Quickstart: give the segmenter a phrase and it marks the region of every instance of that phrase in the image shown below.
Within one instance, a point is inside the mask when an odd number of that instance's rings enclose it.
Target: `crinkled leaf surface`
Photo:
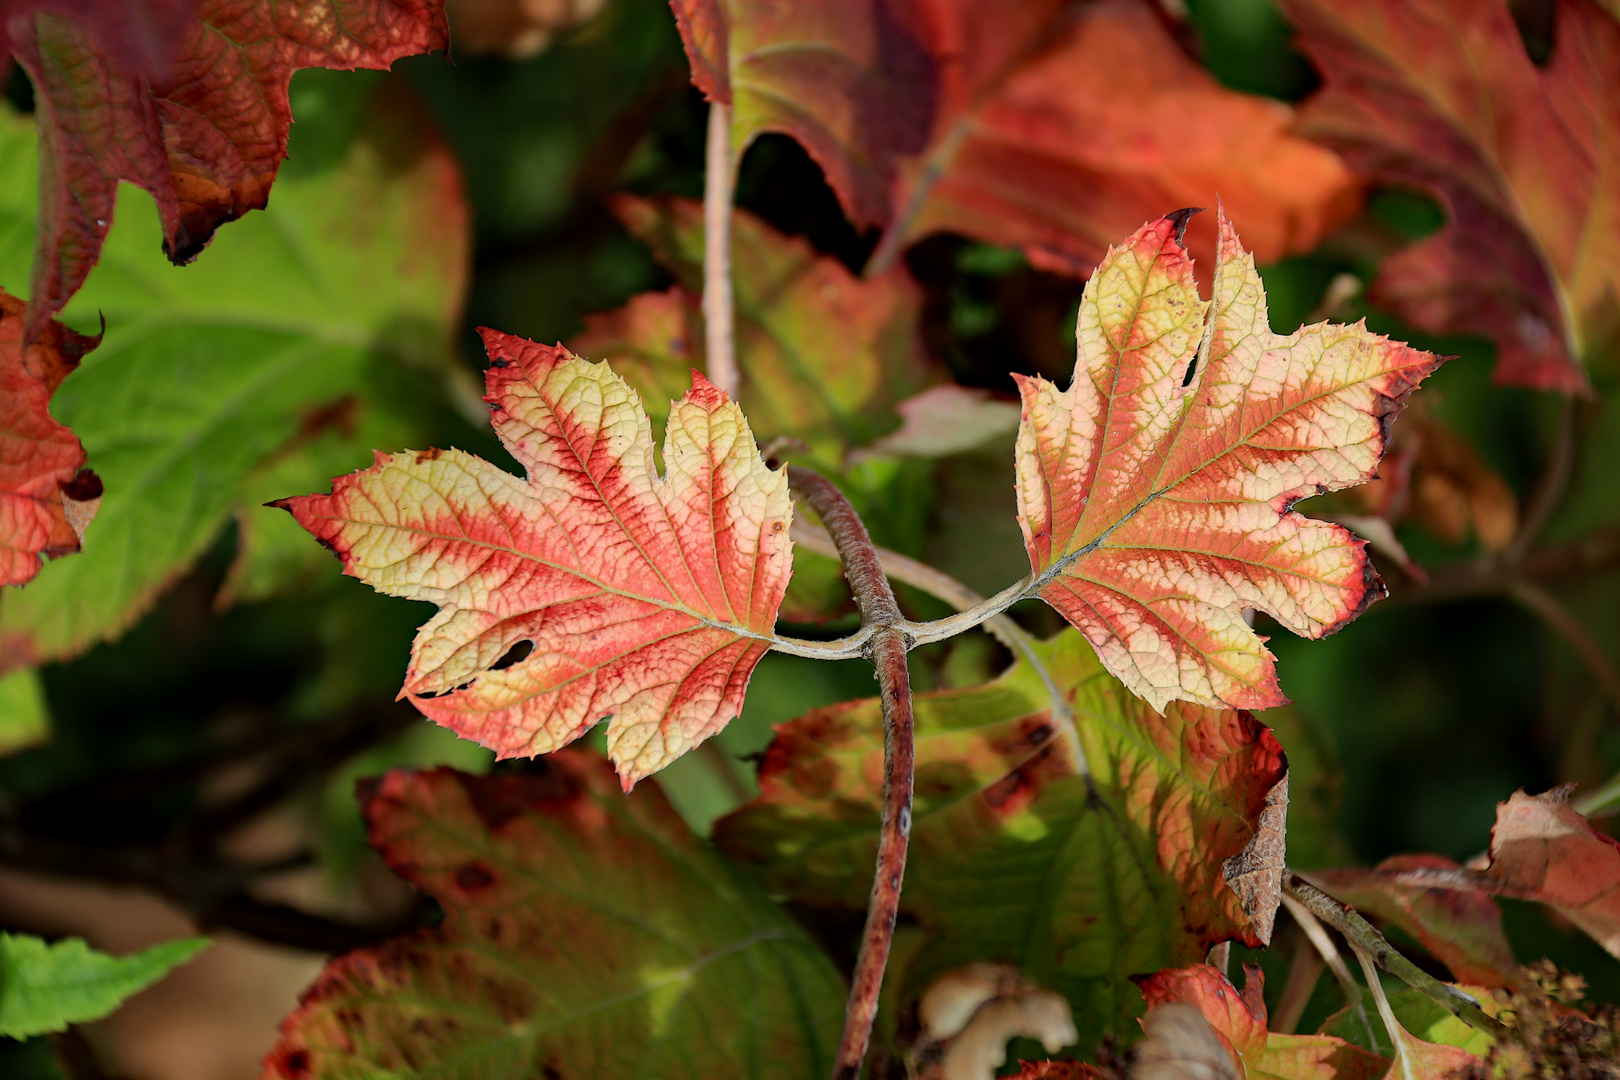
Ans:
[[[65,1030],[69,1024],[99,1019],[115,1010],[123,1001],[164,976],[174,967],[189,960],[209,944],[208,938],[190,938],[166,942],[130,956],[115,957],[93,950],[82,939],[70,938],[51,944],[36,936],[0,933],[0,1036],[16,1039]]]
[[[1332,1035],[1293,1035],[1268,1032],[1263,996],[1263,976],[1258,968],[1245,966],[1246,985],[1241,993],[1214,966],[1204,964],[1161,972],[1138,980],[1150,1010],[1169,1002],[1181,1002],[1196,1006],[1217,1033],[1242,1060],[1245,1075],[1283,1080],[1377,1080],[1388,1070],[1389,1061]]]
[[[663,448],[664,478],[655,471],[650,422],[636,393],[605,364],[486,329],[482,332],[493,363],[485,378],[494,431],[525,470],[526,480],[461,450],[379,454],[372,468],[334,480],[332,494],[296,497],[280,504],[343,560],[344,570],[388,594],[435,602],[440,610],[417,634],[403,694],[432,719],[508,757],[550,753],[609,717],[608,747],[627,788],[720,730],[740,713],[748,680],[766,650],[792,566],[787,476],[766,466],[739,407],[694,370],[692,388],[671,408]]]
[[[44,325],[34,341],[24,346],[25,303],[0,289],[0,585],[23,585],[37,575],[44,555],[53,558],[79,551],[85,527],[98,508],[102,485],[94,473],[83,468],[87,456],[77,436],[50,414],[51,398],[63,380],[98,342],[51,320]]]
[[[1024,404],[1017,454],[1019,517],[1040,596],[1086,634],[1109,671],[1158,710],[1177,699],[1218,707],[1263,708],[1284,703],[1270,652],[1242,617],[1245,609],[1262,609],[1296,634],[1318,638],[1339,628],[1384,592],[1360,542],[1341,526],[1304,517],[1290,509],[1302,497],[1354,485],[1371,477],[1387,442],[1388,427],[1407,396],[1441,360],[1353,325],[1315,324],[1283,337],[1270,332],[1262,282],[1228,219],[1218,214],[1221,240],[1211,304],[1200,299],[1176,215],[1149,223],[1110,253],[1086,286],[1078,314],[1078,357],[1071,386],[1065,391],[1042,378],[1019,378]]]
[[[125,34],[117,4],[31,7],[7,20],[12,49],[35,83],[40,131],[40,208],[29,315],[31,329],[67,303],[96,264],[114,217],[120,179],[151,191],[162,223],[162,249],[178,264],[194,259],[220,225],[264,206],[286,150],[291,113],[287,95],[290,78],[297,68],[385,68],[401,57],[445,46],[447,33],[440,0],[199,0],[172,53],[143,68],[131,64],[126,49],[106,49],[105,40]]]
[[[123,631],[216,537],[234,510],[242,514],[244,556],[232,581],[256,595],[287,577],[259,557],[267,548],[284,552],[288,532],[319,566],[323,556],[285,515],[259,506],[267,499],[316,486],[366,460],[373,445],[397,445],[419,437],[414,403],[395,404],[397,395],[434,400],[430,371],[450,356],[449,330],[459,316],[466,276],[467,214],[456,164],[421,109],[386,92],[368,102],[357,138],[330,170],[285,178],[272,207],[223,233],[205,266],[174,268],[158,252],[160,237],[140,191],[126,187],[123,213],[96,272],[63,318],[84,329],[107,319],[106,337],[53,398],[52,413],[80,437],[108,488],[81,555],[48,564],[28,587],[0,598],[0,667],[70,656]],[[34,135],[30,122],[0,111],[0,281],[26,279],[33,233]],[[268,470],[279,483],[267,491],[260,482]]]
[[[1548,904],[1599,942],[1610,953],[1620,957],[1620,843],[1593,828],[1587,820],[1570,806],[1570,789],[1567,785],[1533,797],[1520,791],[1498,807],[1485,878],[1501,883],[1503,893]]]
[[[362,795],[373,844],[393,869],[444,905],[441,925],[334,959],[283,1025],[282,1039],[266,1059],[266,1080],[320,1080],[372,1076],[549,1080],[686,1077],[801,1080],[826,1073],[841,1025],[844,991],[830,961],[780,909],[693,836],[653,784],[624,798],[601,759],[567,750],[546,759],[544,773],[481,778],[445,770],[425,773],[391,772]]]
[[[1038,647],[1074,714],[1093,776],[1076,776],[1067,736],[1053,717],[1044,683],[1026,661],[985,687],[918,695],[916,798],[902,909],[917,917],[928,939],[904,976],[911,998],[944,971],[980,960],[1009,962],[1034,983],[1063,993],[1071,1003],[1082,1046],[1093,1046],[1106,1031],[1124,1037],[1142,1002],[1128,976],[1201,959],[1211,944],[1227,938],[1258,942],[1264,935],[1223,879],[1222,861],[1242,854],[1253,843],[1270,796],[1287,777],[1283,753],[1270,732],[1247,714],[1175,703],[1160,717],[1110,679],[1080,635],[1069,630]],[[870,699],[818,709],[781,726],[760,767],[761,797],[717,824],[715,838],[722,850],[759,868],[768,887],[809,904],[865,909],[877,836],[883,755],[880,705]]]
[[[1305,875],[1316,885],[1364,914],[1396,923],[1445,964],[1459,981],[1489,987],[1515,987],[1523,981],[1502,925],[1501,912],[1492,898],[1480,891],[1427,887],[1398,877],[1402,872],[1414,870],[1458,870],[1456,862],[1438,855],[1408,855],[1388,858],[1371,870],[1348,869],[1319,871]]]
[[[1383,262],[1371,298],[1431,332],[1491,334],[1499,345],[1498,380],[1533,387],[1574,389],[1587,383],[1579,360],[1590,362],[1620,346],[1620,109],[1620,23],[1593,0],[1557,0],[1552,57],[1541,69],[1528,56],[1506,0],[1284,0],[1283,7],[1299,29],[1301,45],[1322,73],[1326,86],[1303,110],[1302,131],[1344,153],[1354,165],[1381,180],[1418,186],[1440,199],[1449,220],[1440,231]]]
[[[784,236],[752,214],[734,211],[732,259],[740,388],[737,397],[761,439],[789,435],[809,445],[814,460],[827,469],[841,470],[844,452],[866,444],[895,427],[898,404],[943,376],[925,353],[918,331],[922,298],[918,286],[901,267],[867,278],[855,277],[839,260],[818,253],[802,238]],[[618,312],[592,318],[584,335],[570,344],[579,354],[610,359],[655,411],[685,388],[688,369],[703,364],[703,332],[698,298],[702,290],[703,224],[701,203],[682,199],[644,199],[625,196],[614,205],[621,218],[678,280],[678,289],[639,296]]]
[[[764,0],[676,0],[674,5],[696,82],[709,98],[734,104],[732,147],[738,157],[761,131],[785,132],[807,147],[857,225],[878,225],[906,241],[942,229],[1024,249],[1048,266],[1081,274],[1094,265],[1111,241],[1168,206],[1209,203],[1218,190],[1265,258],[1307,249],[1356,206],[1353,182],[1338,158],[1289,134],[1291,111],[1279,103],[1223,89],[1172,40],[1148,3],[1131,0],[1075,5],[1059,0],[863,0],[834,4],[785,4]]]

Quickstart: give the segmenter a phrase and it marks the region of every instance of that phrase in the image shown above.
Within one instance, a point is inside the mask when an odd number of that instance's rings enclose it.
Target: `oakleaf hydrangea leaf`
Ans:
[[[93,950],[82,939],[70,938],[53,944],[35,936],[0,933],[0,1036],[19,1039],[49,1032],[64,1031],[69,1024],[99,1019],[115,1010],[124,1000],[165,976],[171,969],[191,959],[210,943],[207,938],[196,937],[166,942],[127,957],[115,957]]]
[[[151,21],[179,27],[178,44],[168,38],[174,27],[152,32],[170,46],[140,63],[127,44],[129,15],[117,4],[27,7],[8,21],[10,46],[35,85],[41,134],[41,209],[33,273],[29,329],[68,303],[98,259],[113,218],[118,182],[126,180],[152,192],[163,227],[163,250],[177,264],[195,259],[219,226],[265,205],[286,149],[291,118],[288,90],[293,71],[302,68],[386,68],[401,57],[445,46],[448,34],[441,0],[198,0],[192,19],[165,3]]]
[[[1216,707],[1265,708],[1284,703],[1271,655],[1244,617],[1245,609],[1262,609],[1294,633],[1315,638],[1332,633],[1384,593],[1361,542],[1339,525],[1308,519],[1291,508],[1301,498],[1369,480],[1387,443],[1389,425],[1412,391],[1442,360],[1356,326],[1316,324],[1282,337],[1270,332],[1262,282],[1228,219],[1218,214],[1219,252],[1211,304],[1201,300],[1181,237],[1188,210],[1147,224],[1111,252],[1087,284],[1078,314],[1078,362],[1068,391],[1040,378],[1020,378],[1024,409],[1018,438],[1017,477],[1020,520],[1040,595],[1086,635],[1110,672],[1159,711],[1178,698]]]
[[[1235,1073],[1262,1080],[1377,1080],[1389,1070],[1389,1061],[1335,1036],[1272,1033],[1267,1030],[1268,1017],[1263,998],[1263,975],[1259,968],[1245,965],[1245,985],[1241,993],[1219,970],[1206,964],[1164,970],[1137,980],[1151,1011],[1174,1002],[1196,1007],[1217,1034],[1240,1060],[1242,1068]]]
[[[692,834],[654,783],[622,797],[605,762],[596,756],[566,750],[545,760],[544,772],[480,778],[444,769],[425,773],[391,772],[361,789],[371,842],[391,867],[442,904],[446,918],[438,925],[333,959],[283,1024],[281,1040],[267,1057],[264,1080],[352,1080],[359,1077],[431,1077],[447,1080],[565,1080],[635,1076],[653,1080],[799,1080],[827,1075],[842,1018],[844,988],[831,962],[779,907]]]
[[[373,467],[334,481],[332,494],[300,497],[279,503],[342,558],[345,571],[392,595],[434,601],[440,609],[416,637],[403,694],[436,721],[508,758],[557,750],[609,717],[608,747],[627,788],[714,734],[739,715],[749,677],[763,655],[791,572],[790,504],[785,473],[765,467],[741,410],[701,375],[671,410],[663,449],[666,477],[655,472],[650,422],[636,394],[607,365],[487,329],[483,337],[494,363],[485,377],[494,430],[528,474],[526,481],[464,451],[380,453]]]
[[[76,434],[49,414],[50,399],[62,381],[99,341],[49,320],[33,343],[24,346],[24,302],[0,290],[0,585],[20,585],[33,579],[41,567],[41,556],[55,557],[79,551],[85,527],[94,515],[103,489],[95,473],[83,468],[87,456]]]

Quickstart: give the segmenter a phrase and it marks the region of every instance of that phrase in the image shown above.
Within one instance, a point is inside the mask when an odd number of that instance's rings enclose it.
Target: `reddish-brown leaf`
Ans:
[[[131,65],[128,52],[107,51],[100,42],[117,31],[113,4],[31,7],[6,21],[14,53],[34,81],[41,138],[41,205],[28,320],[31,334],[73,295],[95,264],[112,219],[117,183],[126,180],[152,192],[163,225],[165,251],[176,264],[194,259],[220,225],[264,206],[286,147],[291,116],[287,88],[297,68],[387,68],[395,59],[446,45],[442,0],[201,0],[183,26],[170,62],[156,72]]]
[[[0,585],[20,585],[32,579],[41,567],[41,556],[55,557],[78,551],[86,527],[99,505],[102,484],[93,471],[83,468],[86,455],[76,435],[49,415],[49,400],[58,386],[100,339],[83,336],[50,319],[31,344],[24,345],[25,303],[0,290]]]
[[[1376,1080],[1388,1070],[1389,1061],[1334,1036],[1269,1033],[1263,997],[1263,976],[1258,968],[1245,965],[1245,987],[1240,993],[1218,969],[1205,964],[1191,967],[1162,971],[1138,980],[1153,1018],[1154,1011],[1175,1001],[1196,1007],[1230,1051],[1243,1063],[1234,1075],[1281,1080]]]
[[[1417,940],[1448,967],[1458,981],[1486,987],[1516,987],[1523,983],[1510,945],[1503,930],[1499,907],[1484,891],[1443,887],[1439,882],[1427,887],[1418,879],[1400,877],[1406,872],[1427,870],[1452,871],[1460,869],[1454,861],[1437,855],[1410,855],[1388,858],[1372,870],[1348,869],[1313,872],[1305,876],[1338,899],[1366,914],[1395,923]]]
[[[1517,791],[1508,802],[1499,805],[1490,848],[1490,861],[1484,876],[1501,884],[1503,893],[1549,904],[1595,939],[1612,954],[1620,957],[1620,843],[1594,829],[1570,804],[1571,786],[1564,786],[1533,797]]]
[[[696,83],[711,99],[734,103],[733,146],[737,156],[762,131],[784,132],[801,142],[824,171],[852,220],[887,230],[886,251],[933,231],[949,230],[1024,249],[1045,266],[1083,275],[1115,239],[1167,207],[1211,203],[1218,192],[1264,259],[1309,248],[1357,205],[1354,184],[1339,159],[1288,134],[1292,114],[1285,105],[1223,89],[1177,46],[1146,2],[1119,0],[1079,5],[1060,0],[848,0],[838,3],[780,3],[769,0],[673,0]]]
[[[12,19],[29,20],[35,12],[49,12],[76,21],[101,54],[142,76],[157,78],[167,74],[198,0],[0,0],[0,69],[7,65],[13,48],[8,25]]]
[[[497,436],[526,472],[525,480],[461,450],[379,453],[373,467],[334,480],[332,492],[278,502],[343,560],[344,571],[389,594],[434,602],[440,610],[417,634],[403,695],[435,721],[508,757],[538,755],[565,745],[608,719],[608,749],[628,787],[716,733],[739,714],[752,671],[766,651],[791,570],[790,503],[785,472],[766,468],[741,410],[700,374],[670,412],[663,449],[666,476],[657,475],[650,423],[634,391],[606,365],[487,329],[482,334],[492,359],[485,398]]]
[[[1283,0],[1327,85],[1302,113],[1302,131],[1343,152],[1356,166],[1377,179],[1420,186],[1440,199],[1449,220],[1443,229],[1385,262],[1371,295],[1430,332],[1489,333],[1499,344],[1498,380],[1527,386],[1574,389],[1587,384],[1581,364],[1620,343],[1620,108],[1620,23],[1591,0],[1558,0],[1553,54],[1543,70],[1530,60],[1505,0]]]
[[[594,755],[566,751],[550,757],[540,773],[477,778],[445,769],[423,773],[392,772],[361,787],[371,842],[394,871],[443,905],[441,924],[333,959],[282,1025],[281,1039],[265,1058],[264,1080],[354,1080],[357,1076],[438,1077],[454,1080],[602,1080],[615,1077],[702,1077],[708,1080],[794,1080],[826,1074],[839,1028],[844,994],[837,971],[790,918],[690,832],[654,784],[623,797],[605,763]]]
[[[1264,708],[1284,703],[1271,655],[1244,617],[1245,609],[1265,610],[1293,633],[1316,638],[1336,631],[1384,592],[1361,544],[1340,526],[1307,518],[1291,509],[1300,498],[1356,485],[1371,477],[1388,441],[1388,429],[1412,390],[1442,361],[1358,326],[1314,324],[1284,336],[1271,333],[1262,281],[1229,220],[1219,215],[1221,241],[1211,302],[1202,301],[1180,233],[1186,211],[1148,223],[1110,253],[1086,286],[1077,321],[1078,353],[1072,384],[1066,391],[1041,378],[1020,378],[1024,404],[1016,462],[1020,519],[1038,593],[1087,636],[1110,672],[1158,710],[1177,698],[1213,707]]]

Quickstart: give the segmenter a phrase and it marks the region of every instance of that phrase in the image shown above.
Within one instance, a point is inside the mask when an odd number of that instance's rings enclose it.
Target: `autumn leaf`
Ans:
[[[86,455],[77,436],[49,414],[50,399],[62,381],[101,339],[82,335],[52,320],[46,323],[32,343],[24,345],[25,303],[0,289],[0,585],[21,585],[32,580],[40,570],[42,556],[53,558],[79,551],[86,525],[96,513],[102,492],[101,480],[84,466]]]
[[[1297,499],[1363,482],[1373,475],[1393,420],[1410,392],[1442,361],[1356,326],[1317,324],[1284,336],[1271,334],[1261,282],[1230,221],[1218,212],[1221,241],[1212,303],[1201,301],[1180,233],[1183,212],[1149,223],[1110,253],[1086,286],[1079,312],[1077,365],[1068,391],[1040,378],[1018,378],[1025,405],[1016,452],[1020,520],[1039,594],[1087,636],[1110,672],[1159,711],[1178,698],[1214,707],[1265,708],[1284,703],[1271,654],[1242,617],[1246,609],[1264,610],[1290,631],[1311,638],[1333,633],[1384,592],[1360,542],[1341,526],[1306,518],[1291,509]]]
[[[336,1080],[361,1074],[541,1080],[627,1076],[798,1080],[827,1073],[841,1022],[844,991],[831,963],[779,908],[692,835],[655,785],[644,785],[627,799],[618,792],[611,770],[596,756],[567,751],[546,758],[542,773],[479,778],[444,769],[423,773],[391,772],[361,789],[371,841],[392,868],[443,905],[441,924],[333,959],[282,1026],[281,1039],[266,1058],[265,1080]]]
[[[1258,968],[1245,965],[1245,985],[1241,993],[1217,968],[1204,964],[1179,969],[1164,970],[1138,980],[1152,1017],[1153,1011],[1175,1001],[1195,1006],[1243,1066],[1236,1075],[1284,1080],[1379,1080],[1391,1063],[1335,1036],[1269,1033],[1263,995],[1264,976]]]
[[[1113,240],[1167,207],[1207,202],[1219,192],[1264,259],[1309,249],[1357,206],[1354,183],[1338,158],[1289,134],[1292,113],[1285,105],[1224,89],[1174,42],[1149,4],[1131,0],[1082,5],[1046,0],[1009,5],[992,0],[859,0],[836,4],[781,4],[758,0],[675,0],[674,6],[696,83],[709,99],[733,105],[732,150],[737,159],[762,132],[782,132],[798,140],[821,167],[853,222],[886,230],[885,252],[935,231],[950,231],[1025,250],[1043,266],[1077,274],[1091,269]]]
[[[1142,1003],[1129,975],[1199,961],[1217,940],[1265,941],[1271,911],[1248,913],[1226,880],[1221,865],[1250,851],[1287,774],[1282,751],[1269,731],[1247,714],[1174,703],[1161,718],[1111,680],[1079,634],[1067,631],[1036,647],[1073,716],[1092,776],[1076,776],[1067,719],[1054,716],[1045,683],[1026,660],[981,688],[919,694],[916,700],[916,797],[902,910],[918,920],[927,942],[904,974],[905,997],[914,997],[944,972],[978,961],[1008,962],[1032,982],[1067,996],[1085,1048],[1109,1031],[1122,1036]],[[759,869],[768,888],[808,905],[864,910],[877,840],[883,751],[881,707],[871,699],[821,708],[780,726],[760,766],[758,799],[717,823],[714,838],[723,851]]]
[[[261,506],[270,499],[315,486],[369,458],[369,448],[425,440],[421,415],[443,398],[434,378],[449,369],[467,276],[468,214],[455,161],[422,104],[393,84],[376,93],[354,82],[354,129],[321,170],[284,177],[272,206],[225,231],[210,251],[208,269],[175,268],[162,255],[159,223],[140,207],[149,197],[126,184],[100,266],[62,317],[81,329],[94,329],[105,315],[107,336],[52,398],[52,412],[81,439],[107,489],[81,555],[48,563],[27,587],[0,595],[0,670],[70,657],[124,632],[217,539],[235,515],[240,543],[222,598],[265,597],[332,565],[288,516]],[[0,281],[27,276],[35,223],[35,125],[0,105]],[[321,130],[313,120],[299,126],[302,136]]]
[[[1593,828],[1570,804],[1570,785],[1534,797],[1519,791],[1499,806],[1484,877],[1499,884],[1501,892],[1547,904],[1590,935],[1610,953],[1620,957],[1620,843]]]
[[[122,179],[151,192],[163,227],[163,251],[178,265],[194,259],[220,225],[264,206],[286,150],[291,115],[287,91],[293,71],[303,68],[387,68],[394,60],[447,44],[441,0],[198,0],[193,17],[180,24],[171,3],[152,4],[156,34],[178,30],[179,39],[168,55],[134,63],[128,47],[106,49],[105,42],[128,37],[129,14],[124,4],[29,4],[5,23],[12,49],[34,83],[41,134],[41,202],[28,322],[32,334],[78,290],[97,261],[114,216],[117,185]]]
[[[1501,913],[1494,901],[1482,891],[1450,889],[1401,877],[1406,870],[1458,870],[1457,863],[1438,855],[1411,855],[1390,857],[1371,870],[1347,869],[1318,871],[1304,874],[1311,882],[1365,915],[1397,924],[1446,966],[1458,981],[1486,987],[1515,987],[1523,984],[1512,949],[1503,931]]]
[[[1284,0],[1283,7],[1299,29],[1299,43],[1321,72],[1326,86],[1301,113],[1301,131],[1339,150],[1358,168],[1382,182],[1417,186],[1439,199],[1448,219],[1442,230],[1384,261],[1370,297],[1426,331],[1448,333],[1487,333],[1499,344],[1498,381],[1568,391],[1587,385],[1581,360],[1589,364],[1620,345],[1620,116],[1611,104],[1620,97],[1620,23],[1591,0],[1557,0],[1552,55],[1543,69],[1531,61],[1505,0]]]
[[[663,448],[666,477],[655,474],[650,423],[637,395],[607,365],[487,329],[481,332],[492,360],[485,382],[495,432],[526,472],[526,481],[461,450],[379,454],[373,467],[334,481],[332,494],[296,497],[278,503],[343,560],[344,571],[388,594],[435,602],[440,610],[417,635],[403,692],[428,717],[506,757],[550,753],[609,718],[608,748],[627,788],[717,732],[740,713],[748,680],[767,647],[792,565],[786,472],[766,468],[740,409],[700,374],[671,412]]]

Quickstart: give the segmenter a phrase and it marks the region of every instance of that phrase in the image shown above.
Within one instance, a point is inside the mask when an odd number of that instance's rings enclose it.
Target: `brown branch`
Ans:
[[[818,514],[836,545],[865,626],[874,628],[867,654],[877,670],[883,712],[885,765],[879,845],[867,919],[853,974],[842,1035],[833,1068],[833,1080],[857,1080],[870,1037],[896,921],[910,833],[915,748],[913,706],[906,656],[910,643],[898,625],[904,619],[877,552],[861,520],[843,494],[830,481],[807,469],[789,468],[790,488]]]
[[[1566,394],[1561,401],[1556,440],[1552,454],[1527,508],[1519,530],[1502,554],[1501,561],[1508,566],[1518,566],[1529,554],[1532,546],[1546,526],[1567,488],[1573,471],[1578,423],[1578,411],[1574,395]]]
[[[1547,591],[1539,586],[1526,581],[1518,581],[1510,588],[1508,595],[1562,637],[1574,650],[1616,706],[1620,708],[1620,676],[1599,644],[1575,616]]]

